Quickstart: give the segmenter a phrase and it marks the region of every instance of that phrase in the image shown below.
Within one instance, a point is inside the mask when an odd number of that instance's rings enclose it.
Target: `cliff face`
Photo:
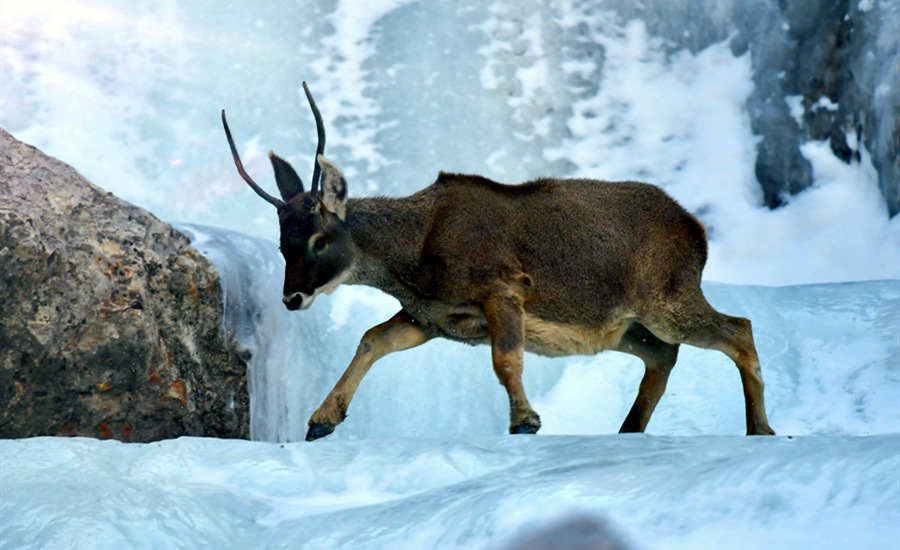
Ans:
[[[75,435],[143,442],[186,435],[249,438],[249,401],[245,366],[224,336],[221,291],[216,270],[208,260],[191,248],[187,238],[167,224],[91,184],[70,167],[0,130],[0,438],[52,435]]]
[[[799,147],[808,140],[827,140],[836,156],[848,163],[859,158],[862,144],[870,151],[889,213],[895,216],[900,210],[900,93],[897,71],[900,66],[898,31],[900,20],[897,2],[851,2],[847,0],[788,0],[778,2],[764,11],[754,3],[739,4],[740,22],[754,60],[754,81],[757,87],[747,103],[753,129],[761,138],[757,151],[756,174],[769,207],[779,207],[786,198],[807,188],[812,182],[812,166],[802,157]]]
[[[814,183],[812,167],[799,148],[809,140],[828,141],[834,154],[847,163],[859,159],[862,145],[869,151],[889,213],[895,216],[900,210],[900,63],[900,3],[893,1],[810,0],[767,0],[756,2],[709,0],[682,2],[659,0],[637,3],[626,0],[611,0],[607,4],[624,20],[636,19],[645,21],[650,34],[664,38],[674,52],[686,49],[694,53],[722,40],[729,40],[734,55],[751,54],[754,89],[746,104],[753,133],[758,137],[755,171],[766,205],[775,209]]]

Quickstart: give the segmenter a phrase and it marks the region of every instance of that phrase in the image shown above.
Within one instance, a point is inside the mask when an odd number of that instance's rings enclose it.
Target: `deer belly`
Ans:
[[[551,357],[573,355],[593,355],[605,350],[615,348],[630,324],[627,319],[610,319],[599,327],[587,327],[547,321],[531,315],[525,314],[525,350],[540,355]]]
[[[421,315],[420,321],[444,338],[473,345],[490,344],[490,338],[485,317],[478,311],[457,312],[443,312],[439,314],[432,312],[428,315]]]

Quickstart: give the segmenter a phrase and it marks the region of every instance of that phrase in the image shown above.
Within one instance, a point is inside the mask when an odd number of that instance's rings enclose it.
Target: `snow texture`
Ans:
[[[466,440],[378,439],[283,444],[189,438],[146,444],[47,438],[0,442],[3,463],[2,536],[3,548],[422,548],[504,548],[513,539],[577,514],[603,518],[635,548],[691,549],[898,548],[900,482],[897,464],[900,435],[872,436],[815,436],[762,438],[635,435],[471,438]]]

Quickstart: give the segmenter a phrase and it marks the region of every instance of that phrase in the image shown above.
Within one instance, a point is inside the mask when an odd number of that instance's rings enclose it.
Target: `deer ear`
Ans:
[[[275,172],[276,182],[284,202],[288,202],[295,196],[304,192],[302,181],[290,164],[270,151],[269,157]]]
[[[328,160],[322,155],[318,155],[317,161],[321,169],[321,202],[327,210],[337,215],[341,220],[345,220],[345,206],[347,199],[347,186],[346,181],[340,169],[333,163]]]

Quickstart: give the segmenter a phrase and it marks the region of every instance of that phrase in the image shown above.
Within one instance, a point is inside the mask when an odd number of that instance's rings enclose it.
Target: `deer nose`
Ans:
[[[308,309],[312,303],[316,295],[308,295],[301,292],[293,292],[283,294],[283,302],[288,310],[293,311],[300,309]]]

